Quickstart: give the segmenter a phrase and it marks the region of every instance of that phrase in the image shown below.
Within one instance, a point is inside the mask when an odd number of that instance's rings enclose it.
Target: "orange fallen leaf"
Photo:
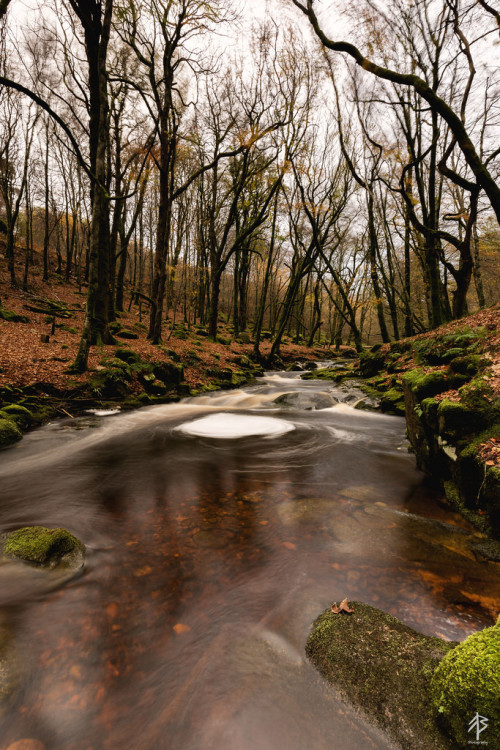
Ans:
[[[190,631],[191,627],[185,624],[179,623],[173,626],[173,630],[178,634],[182,634]]]
[[[283,542],[283,546],[287,548],[287,549],[294,550],[296,549],[296,545],[290,542]]]
[[[355,610],[349,607],[348,601],[347,597],[343,600],[342,600],[338,606],[335,601],[331,608],[332,613],[336,614],[344,612],[349,614],[354,612]]]

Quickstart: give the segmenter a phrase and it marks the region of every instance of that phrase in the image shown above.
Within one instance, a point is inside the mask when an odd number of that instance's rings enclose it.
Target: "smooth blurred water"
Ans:
[[[423,632],[457,640],[490,623],[500,603],[500,565],[477,560],[469,547],[475,533],[426,487],[404,440],[404,419],[354,410],[346,401],[354,402],[363,395],[319,381],[301,381],[296,373],[269,374],[255,386],[118,415],[59,421],[27,435],[19,445],[0,453],[0,532],[32,524],[66,527],[88,546],[84,574],[60,588],[42,572],[5,562],[0,568],[0,622],[11,627],[21,666],[19,684],[0,718],[0,750],[25,737],[39,740],[47,750],[289,750],[391,748],[391,744],[317,676],[304,657],[304,647],[313,619],[336,599],[362,600],[392,613]],[[251,435],[234,439],[191,436],[175,428],[189,422],[218,414],[215,424],[224,424],[223,414],[283,419],[295,428],[282,435]],[[302,411],[273,404],[276,396],[294,392],[327,393],[340,404],[317,411]]]

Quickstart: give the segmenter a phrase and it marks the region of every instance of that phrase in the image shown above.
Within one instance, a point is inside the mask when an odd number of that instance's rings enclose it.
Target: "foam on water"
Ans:
[[[277,436],[285,434],[295,429],[294,425],[284,420],[275,418],[240,415],[228,413],[216,413],[191,422],[183,423],[174,429],[188,435],[227,439],[239,438],[249,436]]]

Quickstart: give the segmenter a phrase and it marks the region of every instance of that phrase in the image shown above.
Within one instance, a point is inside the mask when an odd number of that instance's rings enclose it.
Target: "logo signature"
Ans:
[[[489,719],[480,715],[476,712],[475,716],[473,718],[470,722],[468,732],[475,731],[476,735],[476,742],[469,741],[469,744],[488,744],[485,742],[480,742],[480,736],[483,731],[487,729],[488,725]]]

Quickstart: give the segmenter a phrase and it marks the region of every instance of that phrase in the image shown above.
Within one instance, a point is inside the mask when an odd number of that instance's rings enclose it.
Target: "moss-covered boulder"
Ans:
[[[9,419],[0,418],[0,449],[7,447],[22,439],[22,434],[19,428],[13,420]]]
[[[434,396],[448,389],[450,385],[447,380],[446,375],[443,371],[439,371],[425,372],[419,369],[408,371],[402,378],[403,384],[408,387],[418,400]]]
[[[430,680],[440,661],[454,645],[438,639],[420,634],[394,617],[366,604],[355,602],[351,605],[355,610],[353,614],[333,614],[329,609],[318,617],[306,645],[306,654],[322,675],[340,691],[344,698],[362,708],[406,750],[441,750],[451,747],[447,739],[433,722],[429,714]]]
[[[382,412],[392,414],[399,416],[405,416],[405,404],[404,393],[400,389],[392,388],[383,393],[380,402],[380,407]]]
[[[11,419],[16,422],[17,425],[24,429],[30,426],[33,420],[31,412],[24,406],[16,404],[9,404],[9,405],[2,407],[2,413],[5,414],[7,419]]]
[[[375,345],[370,351],[360,353],[360,361],[359,368],[361,376],[368,378],[377,375],[381,370],[385,369],[386,364],[387,354],[381,351],[378,345]]]
[[[83,544],[67,530],[61,528],[51,529],[40,526],[24,527],[6,535],[2,541],[3,553],[6,557],[15,558],[34,565],[52,568],[57,566],[61,566],[76,569],[80,568],[83,564],[85,549]]]
[[[153,371],[156,378],[164,383],[163,384],[177,386],[184,380],[184,369],[182,365],[171,362],[162,361],[152,362]]]
[[[476,741],[476,731],[469,732],[469,727],[477,713],[487,720],[487,726],[480,734],[479,739],[488,743],[493,748],[500,739],[500,620],[496,625],[474,634],[454,648],[445,656],[435,671],[430,684],[432,707],[436,718],[453,740],[456,748],[468,748],[471,740]]]
[[[138,364],[141,362],[141,358],[139,354],[131,349],[120,347],[115,350],[114,354],[115,358],[123,361],[130,365],[134,364]]]
[[[139,335],[133,331],[129,329],[122,329],[114,333],[119,338],[123,339],[134,340],[139,338]]]

